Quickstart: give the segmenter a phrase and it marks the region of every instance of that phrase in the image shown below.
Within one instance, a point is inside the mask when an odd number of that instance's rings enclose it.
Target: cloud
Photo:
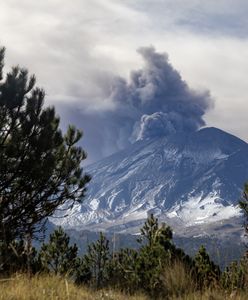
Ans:
[[[223,37],[224,36],[247,37],[248,22],[247,21],[246,14],[248,7],[248,3],[243,0],[208,0],[210,1],[192,0],[187,1],[181,0],[159,0],[155,1],[149,0],[135,0],[137,1],[128,0],[128,2],[133,4],[136,9],[145,13],[152,19],[153,28],[159,29],[158,28],[170,30],[170,31],[176,28],[182,30],[199,34],[212,36],[214,35]]]
[[[198,114],[198,122],[206,121],[207,125],[216,126],[247,139],[247,90],[246,76],[248,68],[247,53],[247,39],[248,25],[246,14],[248,3],[242,0],[211,0],[203,2],[199,0],[159,0],[155,1],[149,0],[75,0],[70,2],[65,0],[24,1],[10,0],[0,2],[0,43],[6,47],[6,70],[15,63],[27,67],[31,72],[36,74],[39,85],[45,88],[47,94],[46,103],[55,105],[64,127],[70,122],[84,129],[85,135],[83,143],[89,153],[89,161],[91,162],[126,145],[126,140],[137,138],[138,133],[133,134],[133,128],[149,128],[143,124],[144,120],[154,123],[150,117],[154,114],[160,123],[165,113],[168,121],[168,112],[161,109],[162,116],[158,117],[153,109],[129,109],[127,104],[121,104],[116,99],[123,97],[123,93],[135,101],[130,95],[131,85],[127,78],[131,70],[138,70],[142,63],[142,56],[136,53],[136,48],[153,44],[159,53],[166,51],[170,54],[170,62],[180,73],[189,86],[195,90],[208,88],[215,99],[215,108],[202,115]],[[159,88],[150,83],[136,91],[139,101],[149,101]],[[98,129],[106,120],[113,125],[121,124],[119,132],[116,127],[111,134],[103,128],[101,133]],[[115,115],[117,105],[119,113]],[[142,119],[143,114],[149,117]],[[102,138],[103,133],[108,138]]]

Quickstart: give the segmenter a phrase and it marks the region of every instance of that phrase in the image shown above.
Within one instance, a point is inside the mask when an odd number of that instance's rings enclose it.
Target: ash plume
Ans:
[[[211,106],[212,102],[209,92],[198,92],[191,89],[169,62],[167,54],[158,53],[153,47],[147,47],[138,49],[139,54],[142,55],[145,64],[143,68],[131,72],[129,80],[120,77],[116,77],[112,80],[107,99],[111,104],[111,108],[96,111],[96,110],[82,112],[80,117],[82,121],[81,123],[88,137],[88,145],[89,153],[93,150],[98,159],[121,149],[138,140],[147,139],[174,134],[178,132],[190,132],[195,131],[205,125],[203,117],[208,108]],[[94,145],[90,141],[94,141]]]
[[[139,139],[166,135],[180,131],[194,131],[205,125],[203,117],[211,102],[209,93],[198,93],[190,89],[186,83],[168,61],[168,55],[157,53],[153,47],[143,48],[138,50],[145,62],[145,68],[131,72],[130,82],[127,82],[123,79],[117,79],[111,96],[113,102],[116,103],[116,112],[122,111],[121,115],[126,116],[126,122],[131,123],[132,133],[130,133],[131,139]],[[123,128],[122,123],[120,127]]]

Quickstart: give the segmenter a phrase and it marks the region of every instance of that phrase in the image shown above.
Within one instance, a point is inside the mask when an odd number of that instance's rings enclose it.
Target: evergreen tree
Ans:
[[[220,274],[221,274],[219,267],[215,265],[213,261],[211,261],[209,255],[208,255],[204,246],[201,246],[198,252],[195,257],[196,278],[199,286],[200,288],[207,287],[217,284],[220,278]]]
[[[239,203],[240,207],[243,211],[244,215],[246,219],[245,230],[246,235],[248,235],[248,183],[246,183],[244,187],[242,200]],[[248,251],[247,252],[248,254]]]
[[[140,230],[141,234],[141,236],[138,240],[138,242],[142,244],[144,242],[150,248],[151,248],[158,245],[158,244],[162,246],[166,249],[168,247],[170,247],[172,238],[173,237],[171,228],[165,224],[163,222],[161,226],[159,226],[157,217],[156,219],[152,213],[147,219],[143,226]]]
[[[137,270],[140,278],[140,282],[145,290],[154,297],[163,292],[163,285],[161,281],[161,274],[165,267],[165,266],[169,264],[171,256],[171,246],[172,232],[170,228],[164,224],[161,226],[159,226],[157,217],[156,219],[152,213],[141,229],[141,236],[138,242],[142,244],[137,262],[138,265]]]
[[[42,89],[35,87],[35,76],[28,76],[28,71],[15,66],[3,79],[4,49],[0,49],[0,242],[8,244],[17,239],[26,239],[30,242],[33,237],[43,229],[48,216],[51,216],[58,207],[67,202],[71,206],[76,202],[82,201],[90,177],[84,174],[81,164],[86,157],[85,152],[77,144],[83,133],[70,125],[64,136],[59,128],[59,119],[53,107],[43,107],[45,93]]]
[[[13,241],[7,245],[6,243],[0,243],[0,255],[2,256],[0,260],[1,261],[0,268],[0,272],[7,274],[11,274],[17,272],[25,272],[34,273],[40,269],[39,261],[37,257],[37,250],[33,247],[29,248],[29,253],[27,252],[26,245],[25,241],[21,240],[22,241]]]
[[[235,261],[230,264],[225,270],[222,274],[221,279],[222,286],[226,289],[231,290],[243,289],[247,289],[248,287],[248,257],[245,255],[239,262]]]
[[[92,274],[91,265],[89,259],[87,255],[86,255],[81,258],[78,258],[77,261],[77,265],[74,271],[74,275],[73,275],[75,283],[79,285],[82,284],[88,284],[92,279]]]
[[[109,242],[103,234],[104,233],[100,232],[100,236],[98,240],[96,242],[91,244],[88,248],[88,252],[85,258],[88,262],[91,268],[94,283],[97,288],[99,288],[103,286],[103,284],[107,282],[109,277],[109,273],[110,261],[111,257],[109,247]]]
[[[138,262],[139,258],[139,252],[133,249],[125,248],[115,253],[111,261],[110,274],[110,283],[114,288],[118,288],[119,290],[124,291],[128,293],[133,293],[140,289],[141,284],[139,274],[139,266]]]
[[[44,271],[53,272],[57,275],[73,275],[76,268],[81,264],[77,257],[78,249],[76,245],[70,246],[70,240],[69,236],[65,233],[61,227],[57,228],[50,236],[49,242],[47,244],[43,244],[39,254],[41,265]]]

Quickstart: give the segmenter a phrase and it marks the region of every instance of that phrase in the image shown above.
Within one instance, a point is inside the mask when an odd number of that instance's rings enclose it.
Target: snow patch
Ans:
[[[89,205],[92,210],[96,210],[98,208],[99,204],[99,199],[94,199],[96,198],[92,199]]]
[[[241,215],[241,211],[238,207],[233,205],[225,206],[219,202],[221,202],[217,192],[212,192],[208,196],[204,198],[200,195],[196,197],[191,197],[185,202],[179,205],[175,206],[173,210],[172,210],[166,214],[168,218],[178,217],[184,222],[186,226],[192,226],[192,225],[208,223],[219,221],[225,219],[227,219]]]

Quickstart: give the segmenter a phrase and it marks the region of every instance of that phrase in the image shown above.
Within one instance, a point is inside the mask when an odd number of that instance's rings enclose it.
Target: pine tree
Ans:
[[[244,187],[242,200],[239,203],[240,208],[243,210],[244,216],[246,218],[245,231],[247,237],[248,235],[248,183],[246,183]],[[248,254],[248,251],[247,252]]]
[[[221,279],[222,286],[226,289],[231,290],[243,289],[243,290],[248,288],[248,258],[245,254],[245,256],[241,258],[239,262],[235,261],[230,264],[225,270],[222,274]]]
[[[148,247],[152,248],[158,244],[163,246],[166,248],[168,245],[169,247],[168,242],[170,243],[173,237],[171,228],[163,223],[161,226],[159,226],[157,217],[156,219],[152,213],[147,219],[142,228],[140,229],[141,235],[140,239],[137,241],[141,243],[145,241]]]
[[[124,248],[126,249],[120,249],[118,252],[114,253],[113,259],[111,260],[110,275],[110,283],[114,288],[118,288],[119,290],[124,291],[130,294],[135,292],[139,289],[141,284],[139,274],[139,266],[138,262],[139,258],[139,252],[134,249]]]
[[[78,258],[76,265],[77,263],[77,265],[74,271],[74,275],[73,276],[75,283],[79,285],[84,284],[88,284],[92,279],[92,274],[91,265],[89,259],[87,255],[86,255],[81,258]]]
[[[165,267],[170,262],[172,245],[171,242],[172,236],[172,232],[169,226],[162,224],[162,226],[159,226],[157,217],[156,219],[152,213],[141,229],[141,236],[138,242],[142,244],[137,262],[138,266],[137,268],[140,280],[140,282],[147,292],[154,297],[158,296],[158,294],[163,292],[163,286],[161,280],[161,274]]]
[[[50,272],[54,272],[57,275],[64,275],[71,276],[74,274],[75,270],[80,264],[77,257],[78,249],[76,245],[70,246],[70,240],[69,236],[65,233],[61,227],[57,228],[50,236],[48,244],[43,244],[39,254],[40,260],[43,270]]]
[[[109,242],[103,234],[104,233],[100,232],[100,236],[98,240],[96,242],[89,245],[87,254],[85,259],[88,261],[92,271],[92,274],[95,286],[98,288],[102,287],[107,281],[109,276],[109,272],[110,260],[111,257],[109,247]]]
[[[21,240],[19,241],[13,241],[9,244],[3,243],[0,244],[0,255],[2,256],[0,260],[1,261],[0,268],[0,272],[7,274],[11,274],[17,272],[25,272],[34,273],[40,269],[39,261],[37,257],[37,251],[33,246],[30,250],[30,253],[27,253],[26,249],[26,245],[25,241]]]
[[[82,202],[86,189],[86,185],[90,179],[89,175],[84,174],[81,164],[86,157],[86,153],[77,144],[83,133],[71,125],[64,135],[59,128],[59,118],[56,114],[54,107],[43,107],[45,93],[42,89],[35,87],[35,76],[29,76],[26,69],[15,67],[3,77],[4,49],[0,49],[0,243],[10,243],[16,239],[27,239],[30,245],[30,240],[43,230],[47,217],[52,215],[57,208],[66,202],[70,207],[76,202]]]
[[[195,256],[195,259],[196,276],[198,284],[200,288],[207,287],[214,285],[219,281],[221,272],[218,266],[214,264],[214,262],[210,260],[210,258],[206,251],[205,247],[201,245],[198,252]]]

